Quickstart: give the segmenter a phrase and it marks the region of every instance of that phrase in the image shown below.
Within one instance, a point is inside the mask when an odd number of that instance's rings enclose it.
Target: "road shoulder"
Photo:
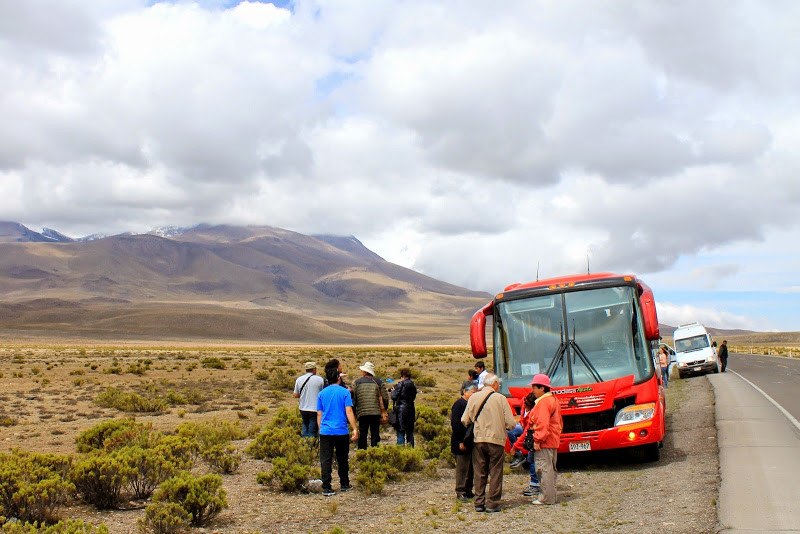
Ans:
[[[722,532],[771,532],[800,531],[800,486],[797,482],[797,474],[800,470],[800,431],[762,394],[733,372],[709,376],[716,398],[716,423],[718,435],[721,482],[718,514]]]

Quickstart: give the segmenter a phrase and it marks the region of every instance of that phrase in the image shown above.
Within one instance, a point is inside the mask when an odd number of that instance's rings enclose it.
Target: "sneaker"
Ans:
[[[526,458],[518,451],[516,451],[512,461],[510,465],[511,468],[516,468],[520,466],[525,462]]]
[[[541,501],[537,498],[538,499],[534,499],[532,502],[533,505],[545,505],[547,504]]]
[[[523,490],[522,494],[529,497],[538,496],[540,487],[538,486],[529,485],[528,487]]]
[[[486,507],[485,510],[486,513],[496,513],[501,512],[501,509],[498,505],[498,507]]]
[[[467,495],[463,494],[459,494],[461,495],[457,495],[457,499],[462,502],[469,502],[473,499]]]
[[[340,488],[340,492],[346,492],[352,490],[352,486],[346,485],[348,486],[341,486]]]
[[[476,505],[475,507],[475,511],[478,512],[485,512],[486,510],[485,506],[483,505]]]
[[[335,495],[335,491],[331,488],[325,488],[327,489],[323,489],[322,494],[324,496],[331,496]]]

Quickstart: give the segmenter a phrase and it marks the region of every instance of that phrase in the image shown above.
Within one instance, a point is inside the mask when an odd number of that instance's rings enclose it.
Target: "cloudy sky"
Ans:
[[[800,224],[800,61],[800,3],[793,1],[506,1],[499,4],[482,0],[300,0],[275,2],[102,0],[0,1],[0,220],[19,221],[37,230],[45,226],[76,236],[201,223],[265,224],[307,233],[352,234],[387,259],[449,282],[494,293],[513,282],[551,276],[587,271],[621,271],[638,274],[655,289],[661,322],[702,321],[714,327],[800,330]]]

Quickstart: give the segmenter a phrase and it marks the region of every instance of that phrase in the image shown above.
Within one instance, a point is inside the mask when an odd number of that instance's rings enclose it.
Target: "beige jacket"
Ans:
[[[476,443],[480,442],[491,443],[503,446],[507,440],[507,431],[515,428],[516,420],[505,396],[495,392],[491,386],[486,386],[470,397],[461,420],[465,427],[473,422],[478,411],[485,398],[491,393],[492,397],[488,399],[475,424],[474,433]]]

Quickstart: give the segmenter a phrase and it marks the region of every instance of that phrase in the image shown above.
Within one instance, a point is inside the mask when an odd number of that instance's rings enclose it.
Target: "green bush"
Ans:
[[[202,525],[220,513],[227,506],[226,493],[221,487],[222,481],[218,475],[208,475],[197,477],[187,472],[183,472],[165,481],[153,496],[153,502],[176,503],[192,516],[190,522],[196,526]]]
[[[365,450],[357,450],[353,464],[357,470],[356,481],[365,492],[371,494],[380,494],[384,487],[385,482],[389,480],[398,480],[403,472],[421,471],[424,467],[424,454],[421,450],[409,447],[394,445],[390,445],[383,447],[371,447]]]
[[[430,440],[424,443],[423,449],[427,458],[432,459],[438,459],[445,450],[450,450],[450,433],[440,433]]]
[[[446,422],[446,418],[439,412],[430,406],[424,405],[419,405],[416,409],[416,414],[417,418],[415,426],[415,432],[426,440],[432,440],[438,435],[442,434],[451,435]]]
[[[203,359],[202,358],[201,363],[202,367],[206,368],[217,369],[221,370],[226,368],[225,363],[216,357],[207,357]]]
[[[172,502],[157,502],[148,506],[145,511],[145,517],[139,520],[139,530],[142,532],[151,532],[155,534],[178,534],[186,531],[191,519],[190,514],[183,509],[179,504]]]
[[[57,519],[60,508],[65,504],[75,491],[75,486],[65,479],[71,461],[69,457],[46,454],[37,454],[20,451],[14,451],[11,455],[0,454],[0,516],[15,517],[24,522],[51,522]]]
[[[153,448],[143,448],[138,445],[121,449],[113,453],[114,457],[131,469],[127,478],[128,487],[135,498],[142,499],[149,498],[158,486],[163,482],[173,476],[186,467],[185,463],[173,456],[172,452],[168,447],[160,446]]]
[[[143,445],[147,443],[152,433],[152,425],[137,422],[131,418],[109,420],[98,424],[84,431],[75,438],[78,452],[86,453],[98,450],[104,450],[109,451],[121,447],[134,444]]]
[[[235,472],[241,463],[241,454],[229,443],[233,440],[238,440],[246,437],[246,433],[238,424],[234,424],[224,421],[213,420],[205,423],[185,422],[177,427],[177,434],[188,439],[192,439],[197,442],[200,455],[214,470],[227,474]]]
[[[271,377],[269,384],[271,388],[276,391],[281,390],[293,390],[295,382],[295,378],[293,372],[285,369],[275,369]]]
[[[311,447],[308,440],[301,436],[302,422],[298,411],[285,408],[280,408],[244,452],[256,459],[268,459],[282,457],[305,463],[311,463],[317,455]]]
[[[299,491],[309,480],[320,477],[320,469],[306,463],[295,462],[283,457],[279,457],[272,460],[272,470],[268,473],[259,473],[256,481],[260,484],[268,484],[277,481],[281,489],[285,491]]]
[[[124,461],[114,455],[94,452],[75,462],[70,473],[70,479],[79,493],[85,501],[102,509],[116,508],[122,499],[122,490],[135,473],[133,468]]]
[[[65,520],[49,526],[36,522],[32,523],[26,522],[8,522],[1,526],[3,534],[109,534],[108,528],[102,523],[97,527],[79,520]]]
[[[168,407],[167,400],[161,397],[144,397],[132,392],[124,392],[113,387],[108,387],[105,391],[100,393],[94,400],[95,404],[102,407],[111,408],[130,413],[159,413],[165,411]]]
[[[238,470],[242,459],[242,456],[234,446],[230,445],[214,445],[202,451],[202,458],[217,472],[225,474],[231,474]]]

